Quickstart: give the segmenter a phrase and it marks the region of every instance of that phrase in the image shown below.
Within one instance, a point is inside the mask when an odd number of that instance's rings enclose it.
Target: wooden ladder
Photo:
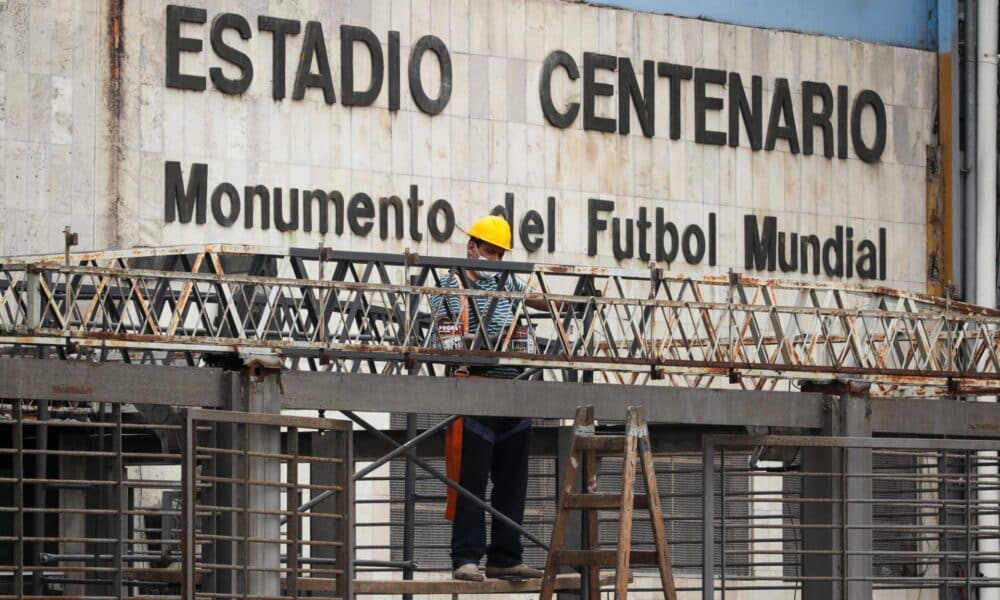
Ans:
[[[560,565],[583,565],[581,586],[588,590],[587,599],[598,600],[600,596],[599,570],[603,566],[615,566],[615,599],[625,600],[630,576],[629,565],[657,565],[666,600],[677,600],[648,431],[643,407],[628,407],[625,435],[597,435],[595,428],[593,405],[577,409],[566,469],[540,593],[540,600],[551,600]],[[623,489],[620,493],[597,493],[598,455],[624,452]],[[632,551],[631,546],[633,507],[649,509],[656,551]],[[620,510],[617,550],[600,550],[599,545],[598,510]],[[584,510],[584,537],[582,550],[567,550],[562,547],[571,510]],[[641,464],[647,495],[634,495],[636,462]],[[582,468],[582,483],[581,493],[575,493],[578,471]]]

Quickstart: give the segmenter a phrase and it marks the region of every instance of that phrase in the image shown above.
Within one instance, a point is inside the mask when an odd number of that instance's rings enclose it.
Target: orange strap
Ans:
[[[469,331],[469,299],[463,296],[460,296],[462,307],[460,311],[459,320],[461,327],[461,332],[464,337]],[[456,272],[455,276],[457,287],[457,289],[464,289],[460,278]]]
[[[464,427],[464,418],[460,417],[452,422],[446,430],[445,441],[446,475],[450,480],[460,483],[461,462]],[[454,488],[448,485],[445,518],[449,521],[454,521],[457,507],[458,493]],[[458,320],[461,326],[461,333],[464,337],[469,332],[469,300],[460,295],[461,307]],[[458,290],[463,288],[461,280],[456,273],[455,277]],[[456,373],[452,376],[468,376],[467,373]]]
[[[460,417],[452,422],[446,430],[445,443],[446,472],[449,479],[460,483],[461,460],[464,426],[464,418]],[[450,521],[454,521],[459,493],[449,485],[447,491],[447,501],[445,513],[445,518]]]

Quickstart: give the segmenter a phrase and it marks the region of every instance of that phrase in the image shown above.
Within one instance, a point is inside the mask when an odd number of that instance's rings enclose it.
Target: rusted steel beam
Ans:
[[[511,334],[489,338],[480,334],[470,349],[439,350],[432,335],[440,318],[434,307],[443,290],[433,286],[447,273],[475,267],[475,261],[445,258],[324,251],[320,278],[320,250],[272,249],[222,245],[74,254],[69,267],[47,256],[4,260],[0,268],[0,353],[15,353],[24,346],[42,347],[40,352],[100,360],[118,356],[127,361],[170,363],[181,358],[191,365],[213,364],[213,354],[269,353],[287,368],[395,374],[405,371],[430,376],[447,365],[513,366],[568,382],[585,377],[613,384],[653,384],[662,379],[675,386],[774,390],[781,381],[849,376],[873,383],[872,395],[890,397],[992,394],[1000,388],[1000,311],[939,298],[883,288],[759,279],[740,275],[690,277],[646,271],[510,263],[498,266],[508,276],[521,275],[528,292],[491,292],[472,289],[448,290],[447,295],[494,305],[505,298],[515,306],[511,333],[517,326],[526,332],[516,347]],[[227,258],[252,256],[258,265],[243,273],[226,273]],[[173,257],[163,271],[144,269],[150,257]],[[540,313],[525,308],[527,300],[542,300],[548,309]],[[207,263],[212,272],[196,272]]]

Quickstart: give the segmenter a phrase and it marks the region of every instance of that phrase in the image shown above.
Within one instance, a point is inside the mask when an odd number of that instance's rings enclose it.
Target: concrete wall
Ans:
[[[530,208],[545,214],[545,198],[556,197],[557,251],[515,249],[512,258],[540,261],[645,267],[644,259],[614,260],[610,232],[600,233],[600,255],[587,256],[587,200],[594,196],[616,202],[615,216],[634,219],[639,208],[664,208],[677,225],[704,224],[710,211],[718,214],[718,264],[713,267],[678,260],[668,267],[677,272],[744,270],[743,215],[776,215],[781,230],[831,237],[836,225],[853,226],[856,238],[875,238],[879,226],[888,229],[887,280],[875,283],[923,291],[925,283],[925,145],[931,142],[935,83],[934,54],[925,51],[546,0],[385,0],[344,2],[189,2],[209,11],[206,25],[183,25],[182,36],[203,39],[203,52],[181,54],[181,72],[204,75],[216,65],[232,76],[236,70],[214,54],[208,37],[213,17],[230,9],[250,21],[253,37],[244,43],[230,30],[226,41],[252,57],[255,78],[247,93],[232,97],[212,88],[197,93],[165,86],[165,6],[159,2],[126,2],[121,20],[120,94],[114,93],[111,43],[116,3],[1,1],[0,149],[3,153],[0,254],[60,251],[65,223],[81,234],[81,248],[216,242],[312,247],[321,242],[336,248],[397,252],[407,247],[425,254],[458,254],[465,240],[457,231],[447,243],[414,240],[254,229],[214,223],[164,223],[164,163],[179,160],[186,180],[192,163],[208,164],[208,193],[221,182],[282,188],[318,188],[406,198],[410,185],[418,185],[423,201],[445,198],[455,207],[457,224],[462,228],[513,192],[518,219]],[[630,57],[638,69],[644,59],[738,72],[748,87],[751,75],[763,77],[765,125],[776,78],[787,78],[800,131],[802,80],[849,85],[851,97],[872,88],[886,103],[888,142],[879,163],[865,164],[850,148],[847,159],[791,154],[784,140],[772,151],[752,151],[742,130],[740,148],[694,143],[693,83],[681,86],[682,136],[669,139],[667,79],[657,79],[656,136],[641,135],[633,109],[630,135],[582,130],[582,115],[565,131],[545,122],[538,97],[541,62],[553,49],[565,50],[581,65],[586,51]],[[339,103],[327,105],[318,89],[307,90],[304,100],[272,100],[271,35],[256,30],[258,15],[320,21],[323,27]],[[372,107],[345,107],[340,102],[339,24],[369,27],[385,45],[390,29],[401,33],[401,111],[387,111],[387,84]],[[448,46],[454,70],[452,97],[443,113],[431,117],[414,108],[405,74],[411,43],[424,34],[434,34]],[[558,102],[580,101],[582,77],[571,86],[560,70],[552,91]],[[288,38],[285,75],[290,96],[303,35]],[[424,59],[424,86],[436,90],[435,60]],[[356,78],[367,82],[369,62],[360,51],[355,60]],[[708,114],[708,128],[726,130],[725,111]],[[615,98],[598,98],[597,114],[613,115]],[[871,111],[863,118],[864,135],[872,139]]]
[[[0,254],[12,254],[56,250],[62,248],[62,227],[68,225],[79,232],[85,248],[107,247],[114,240],[114,223],[110,216],[112,205],[107,185],[110,169],[104,96],[108,67],[104,40],[107,33],[103,3],[54,0],[47,2],[0,1],[0,154],[3,158],[0,179]]]

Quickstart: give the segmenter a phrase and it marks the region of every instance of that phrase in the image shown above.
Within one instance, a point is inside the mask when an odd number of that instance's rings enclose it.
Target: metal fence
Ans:
[[[182,590],[183,597],[227,598],[237,596],[300,597],[351,597],[353,580],[353,494],[350,422],[308,417],[193,409],[185,412],[184,461],[182,467],[185,497],[182,502],[184,552]],[[198,436],[198,426],[210,425]],[[308,511],[300,508],[311,499]]]
[[[286,597],[349,597],[352,578],[353,514],[349,423],[315,418],[192,409],[177,411],[159,405],[158,420],[122,404],[92,406],[73,403],[0,401],[0,566],[0,598],[48,597],[103,598],[141,597],[208,598]],[[325,491],[332,493],[310,512],[300,511],[301,499]]]
[[[856,598],[891,590],[936,591],[939,598],[976,598],[978,588],[1000,587],[1000,579],[987,577],[980,568],[983,564],[1000,562],[998,553],[979,549],[988,541],[1000,538],[1000,528],[983,522],[980,517],[998,514],[996,501],[980,500],[980,493],[998,489],[996,441],[792,436],[712,436],[703,447],[703,471],[724,482],[748,481],[748,492],[732,494],[728,483],[704,492],[704,561],[715,569],[702,572],[704,590],[715,590],[715,597],[744,597],[749,589],[790,597]],[[749,450],[760,459],[733,464],[729,456]],[[734,575],[734,566],[746,572]]]
[[[138,405],[3,400],[0,409],[0,598],[56,596],[82,598],[153,597],[238,597],[350,596],[353,582],[401,577],[406,568],[417,578],[440,577],[447,569],[448,524],[443,518],[444,486],[418,469],[409,495],[402,455],[359,481],[356,499],[348,476],[366,466],[351,454],[349,429],[344,422],[308,417]],[[937,593],[939,598],[973,598],[980,587],[1000,587],[1000,580],[981,574],[983,564],[1000,562],[1000,555],[982,549],[983,542],[1000,538],[1000,530],[982,518],[999,512],[997,504],[980,498],[997,487],[997,441],[801,436],[715,436],[705,437],[704,449],[658,451],[655,465],[679,590],[709,597],[853,598],[907,590]],[[527,528],[538,537],[548,540],[560,467],[558,429],[539,429]],[[602,491],[619,489],[620,463],[605,458],[598,483]],[[601,542],[610,550],[616,538],[616,513],[601,513]],[[659,592],[655,574],[637,569],[631,590]],[[420,455],[433,463],[440,447],[429,437]],[[634,543],[642,549],[648,525],[636,522]],[[407,503],[414,517],[415,535],[405,540]],[[529,562],[545,554],[527,542]],[[415,564],[405,561],[406,543]]]

